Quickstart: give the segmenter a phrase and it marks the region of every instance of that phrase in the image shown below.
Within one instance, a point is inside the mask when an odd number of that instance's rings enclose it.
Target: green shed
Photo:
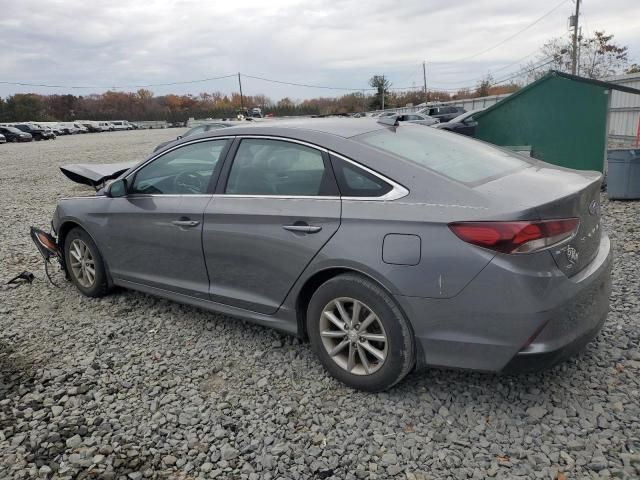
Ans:
[[[618,90],[630,93],[640,94],[640,90],[554,71],[514,93],[492,106],[474,115],[477,121],[476,138],[501,146],[518,147],[531,146],[531,156],[553,164],[576,169],[604,171],[607,143],[607,124],[611,90]]]

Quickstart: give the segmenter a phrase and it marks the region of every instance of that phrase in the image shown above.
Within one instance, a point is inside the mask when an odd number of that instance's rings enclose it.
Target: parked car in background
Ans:
[[[477,125],[477,121],[474,120],[473,115],[483,110],[484,109],[478,109],[466,112],[445,123],[440,123],[434,127],[443,130],[450,131],[467,136],[474,137]]]
[[[236,126],[240,124],[237,122],[212,122],[193,127],[183,134],[178,136],[177,136],[176,140],[179,140],[183,138],[211,131],[236,125]],[[159,150],[170,143],[175,142],[172,140],[160,144],[154,148],[154,152]]]
[[[55,132],[49,127],[45,126],[41,126],[36,124],[38,127],[39,128],[43,130],[45,135],[47,138],[48,139],[56,139],[57,136]]]
[[[440,123],[446,122],[466,112],[465,108],[454,106],[446,106],[435,106],[427,107],[417,112],[418,113],[430,116],[431,117],[439,119]]]
[[[60,127],[65,135],[68,135],[80,133],[80,130],[76,124],[72,122],[60,122]]]
[[[428,126],[434,125],[439,123],[438,119],[425,115],[417,113],[412,113],[408,114],[399,114],[397,118],[399,122],[406,122],[418,124]]]
[[[4,135],[0,134],[0,144],[5,143],[7,142],[6,137]]]
[[[96,122],[98,127],[102,132],[111,131],[113,130],[111,123],[107,121],[98,121],[100,122]]]
[[[99,202],[76,197],[59,200],[52,222],[53,237],[38,229],[31,232],[37,247],[63,260],[69,280],[87,297],[102,297],[114,286],[129,288],[274,327],[308,340],[327,372],[351,387],[374,392],[392,387],[413,369],[429,365],[514,373],[545,368],[582,349],[600,330],[607,317],[611,287],[612,249],[599,215],[601,173],[572,170],[526,158],[469,138],[413,124],[342,118],[294,120],[224,128],[183,139],[137,164],[67,166],[68,177],[83,183],[109,185],[98,190]]]
[[[59,122],[38,122],[37,125],[38,125],[44,129],[51,129],[52,132],[57,136],[64,135],[65,133]]]
[[[42,129],[49,138],[50,139],[56,139],[57,135],[55,131],[50,127],[45,125],[37,124],[35,124],[37,127]]]
[[[31,134],[11,126],[0,126],[0,133],[3,134],[8,142],[30,142],[34,139]]]
[[[31,135],[34,140],[38,141],[43,140],[47,140],[55,136],[51,133],[46,132],[41,128],[39,128],[32,124],[20,123],[22,124],[17,124],[11,125],[15,128]]]
[[[98,123],[100,122],[83,120],[77,122],[82,126],[86,128],[89,133],[101,132],[103,130],[99,127]]]
[[[113,127],[114,130],[131,130],[134,128],[133,127],[128,121],[124,120],[115,120],[117,121],[112,121],[110,122]]]

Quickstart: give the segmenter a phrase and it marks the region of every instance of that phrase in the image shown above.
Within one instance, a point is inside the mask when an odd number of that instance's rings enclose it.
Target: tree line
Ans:
[[[319,115],[354,113],[381,108],[380,92],[370,93],[355,92],[336,97],[321,97],[302,100],[295,100],[288,97],[275,101],[264,95],[245,95],[241,98],[239,93],[204,92],[197,95],[170,95],[155,96],[150,90],[141,89],[135,92],[110,91],[100,94],[80,95],[62,94],[45,95],[33,93],[21,93],[0,99],[0,122],[41,121],[71,121],[79,119],[104,120],[162,120],[170,122],[183,122],[191,118],[234,118],[241,108],[261,107],[264,113],[270,113],[276,116]],[[400,91],[390,91],[385,87],[385,108],[403,107],[409,104],[417,105],[426,101],[445,101],[476,96],[479,92],[471,90],[462,90],[456,93],[429,91],[426,96],[422,90]],[[518,86],[494,87],[491,94],[504,93],[511,91]]]

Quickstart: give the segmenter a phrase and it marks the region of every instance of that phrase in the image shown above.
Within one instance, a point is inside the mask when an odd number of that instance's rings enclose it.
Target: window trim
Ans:
[[[194,197],[198,196],[202,197],[206,196],[209,197],[212,195],[226,159],[233,143],[234,136],[221,136],[219,137],[209,137],[201,139],[197,139],[176,145],[165,151],[151,156],[151,157],[135,167],[123,177],[127,182],[127,189],[131,188],[138,171],[167,154],[173,151],[186,146],[200,143],[223,140],[227,140],[227,144],[221,153],[218,161],[213,171],[206,193],[194,194],[152,194],[127,192],[126,198],[161,197],[169,198],[172,197],[184,197],[182,196]]]
[[[213,196],[218,197],[243,198],[297,199],[336,200],[336,199],[366,201],[390,201],[402,198],[409,194],[409,190],[398,183],[364,165],[326,148],[304,141],[287,137],[283,137],[270,135],[239,135],[235,137],[237,142],[232,148],[229,153],[224,169],[221,173],[220,178],[225,180],[223,188],[226,188],[226,181],[234,160],[237,149],[240,143],[243,139],[265,139],[276,140],[299,144],[316,150],[328,155],[332,155],[352,165],[365,171],[392,186],[391,190],[384,195],[376,197],[365,197],[343,196],[339,195],[331,196],[278,195],[261,195],[229,194],[216,191]],[[335,180],[335,175],[329,158],[329,167]]]
[[[269,135],[223,135],[192,140],[176,145],[165,151],[154,155],[135,167],[123,177],[128,181],[142,168],[164,155],[184,146],[210,141],[223,140],[229,140],[226,150],[222,154],[219,162],[220,168],[216,167],[218,171],[213,173],[212,182],[209,186],[209,194],[186,194],[191,196],[196,195],[219,197],[246,198],[297,199],[335,200],[339,199],[353,201],[391,201],[400,199],[407,196],[410,192],[406,187],[366,166],[332,150],[304,141],[288,137]],[[392,188],[387,194],[377,197],[329,196],[251,195],[227,194],[223,192],[218,192],[220,179],[226,179],[241,140],[246,138],[269,139],[297,143],[315,149],[328,155],[332,155],[365,171],[390,184]],[[129,194],[128,197],[155,197],[184,196],[185,194]]]
[[[332,199],[340,199],[339,190],[333,169],[330,160],[328,150],[322,147],[306,142],[286,137],[282,137],[262,135],[238,135],[229,152],[224,166],[219,177],[219,182],[213,194],[219,197],[248,198],[311,199],[321,199],[325,200]],[[278,194],[270,195],[263,194],[259,195],[247,194],[230,194],[225,192],[232,168],[241,143],[246,139],[253,139],[272,140],[298,144],[320,152],[324,167],[329,173],[333,181],[337,195],[282,195]]]

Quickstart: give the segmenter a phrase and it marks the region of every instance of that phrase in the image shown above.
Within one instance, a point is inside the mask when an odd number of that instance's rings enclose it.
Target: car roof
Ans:
[[[268,135],[284,129],[312,131],[338,136],[344,138],[348,138],[373,131],[388,128],[390,126],[378,123],[377,118],[363,117],[359,118],[343,117],[336,117],[334,118],[313,118],[291,119],[276,120],[259,122],[255,123],[251,122],[230,126],[226,128],[211,131],[198,135],[198,137],[229,135],[239,135],[249,133],[258,133],[264,135]]]

